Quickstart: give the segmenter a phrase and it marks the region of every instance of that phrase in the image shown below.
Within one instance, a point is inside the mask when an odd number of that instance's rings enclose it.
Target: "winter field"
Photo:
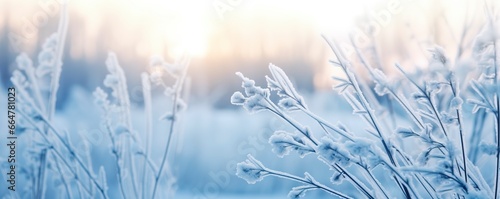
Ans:
[[[291,198],[473,198],[500,199],[500,3],[495,0],[422,0],[286,1],[168,0],[164,1],[70,0],[20,1],[0,0],[0,105],[4,113],[0,115],[0,198],[106,198],[197,199],[255,198],[266,199]]]

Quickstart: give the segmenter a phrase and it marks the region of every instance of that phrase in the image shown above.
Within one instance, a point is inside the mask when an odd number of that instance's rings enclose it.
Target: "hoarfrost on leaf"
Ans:
[[[29,82],[28,82],[26,77],[21,71],[17,70],[15,70],[12,75],[11,80],[14,84],[21,87],[21,88],[18,89],[29,87]]]
[[[336,172],[335,175],[334,173],[330,179],[331,183],[332,183],[336,185],[340,185],[342,183],[344,178],[345,178],[343,174],[339,172]]]
[[[432,93],[436,94],[434,93],[438,93],[440,92],[442,88],[443,82],[433,81],[431,81],[427,84],[427,88],[426,88],[428,92]]]
[[[112,74],[108,74],[108,76],[107,74],[104,81],[104,85],[109,88],[113,88],[117,86],[119,83],[119,79],[116,75]]]
[[[311,189],[316,188],[316,187],[309,185],[302,185],[304,186],[293,187],[291,191],[289,192],[288,197],[291,199],[296,199],[304,197],[306,192]]]
[[[374,69],[373,71],[373,75],[375,83],[375,87],[374,89],[376,93],[380,96],[383,96],[389,93],[389,87],[390,85],[388,81],[387,77],[382,71],[378,69]]]
[[[58,41],[58,35],[59,37],[58,33],[54,33],[50,35],[45,41],[42,47],[44,49],[55,49],[57,47]]]
[[[248,155],[248,159],[244,162],[241,162],[237,164],[237,170],[236,175],[241,178],[245,180],[250,184],[254,184],[259,181],[263,180],[263,178],[269,173],[261,166],[262,164],[250,155]]]
[[[254,113],[263,110],[267,108],[267,104],[264,99],[263,96],[259,95],[252,95],[254,96],[250,96],[243,105],[244,108],[251,113]]]
[[[398,134],[402,136],[402,138],[407,138],[409,137],[418,136],[418,134],[414,132],[411,128],[398,127],[396,131],[397,133]]]
[[[450,124],[458,124],[458,119],[457,117],[452,115],[445,112],[442,112],[441,115],[441,121],[442,119],[443,123]]]
[[[446,57],[444,49],[440,46],[436,46],[428,50],[431,52],[432,56],[431,62],[436,62],[442,64],[442,66],[446,66],[446,65],[448,61],[447,57]]]
[[[294,87],[290,80],[286,74],[282,69],[275,65],[271,63],[269,65],[269,69],[271,73],[273,78],[272,80],[268,77],[266,77],[268,84],[272,90],[276,90],[278,95],[281,97],[288,97],[292,98],[297,101],[297,103],[301,105],[301,106],[305,106],[303,98],[298,93]]]
[[[231,104],[236,105],[243,105],[247,99],[245,97],[241,92],[238,91],[234,93],[233,94],[231,97],[231,101],[230,99]]]
[[[162,77],[162,75],[163,77],[162,72],[156,70],[152,72],[150,76],[151,82],[156,85],[161,85],[163,81]]]
[[[285,110],[289,111],[293,111],[300,110],[298,107],[297,101],[294,100],[294,99],[287,97],[282,99],[278,102],[278,105]]]
[[[324,137],[321,143],[318,147],[318,152],[321,156],[323,158],[329,163],[332,164],[339,164],[345,166],[349,166],[351,158],[348,151],[342,146],[340,144],[333,141],[330,138]]]
[[[273,152],[275,152],[281,158],[290,153],[290,151],[294,150],[298,152],[299,153],[301,157],[303,157],[308,154],[314,152],[314,149],[313,149],[305,144],[302,140],[296,133],[294,134],[283,131],[277,131],[270,137],[269,142],[273,147]]]
[[[31,59],[30,59],[26,53],[22,53],[16,57],[16,62],[19,69],[24,70],[32,70],[33,66],[33,63]]]
[[[367,157],[373,155],[372,153],[372,149],[371,148],[373,144],[373,142],[367,139],[361,138],[355,138],[354,141],[350,141],[345,144],[346,149],[354,156]]]
[[[93,93],[94,98],[94,102],[98,105],[102,107],[107,107],[109,106],[108,95],[106,92],[99,87],[97,87],[95,91]]]
[[[451,100],[450,105],[450,109],[457,110],[459,110],[461,107],[463,103],[463,100],[459,97],[455,97]]]

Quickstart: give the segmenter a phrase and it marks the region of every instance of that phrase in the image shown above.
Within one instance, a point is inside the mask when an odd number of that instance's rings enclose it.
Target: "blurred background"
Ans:
[[[104,61],[109,51],[116,52],[132,84],[139,82],[137,72],[148,71],[149,58],[153,55],[160,55],[172,63],[184,52],[189,52],[193,58],[190,73],[193,80],[193,95],[198,96],[212,96],[219,106],[226,106],[229,95],[226,91],[234,89],[239,85],[229,82],[236,79],[233,72],[241,71],[253,77],[262,79],[270,62],[282,67],[293,76],[299,88],[308,91],[329,89],[332,84],[330,77],[334,72],[327,62],[333,56],[321,36],[322,34],[341,42],[347,51],[351,51],[349,37],[353,37],[359,48],[369,52],[375,45],[381,67],[391,68],[394,62],[400,62],[404,65],[425,65],[426,49],[436,44],[443,46],[453,54],[465,26],[468,30],[467,37],[473,37],[480,29],[484,20],[484,3],[468,0],[455,1],[451,0],[355,0],[349,1],[333,0],[293,1],[281,0],[266,1],[262,0],[249,1],[241,0],[147,0],[143,1],[131,0],[71,0],[69,34],[66,44],[65,65],[63,72],[63,81],[68,80],[60,97],[64,98],[69,88],[75,86],[92,89],[104,78]],[[22,1],[0,0],[0,38],[2,57],[2,83],[7,83],[9,72],[15,68],[13,60],[19,52],[25,52],[34,58],[45,38],[57,30],[59,5],[58,0]]]
[[[335,39],[354,63],[358,62],[354,54],[353,43],[366,54],[375,67],[382,68],[391,76],[396,61],[411,70],[427,66],[429,54],[427,49],[436,45],[443,46],[450,57],[455,57],[460,45],[465,49],[463,55],[470,55],[472,41],[486,21],[485,6],[500,6],[499,1],[448,0],[228,0],[69,0],[69,29],[65,49],[60,90],[57,103],[59,123],[71,132],[88,131],[98,122],[99,109],[92,103],[91,93],[97,86],[101,86],[107,72],[105,62],[108,52],[115,52],[126,74],[134,109],[133,113],[137,129],[144,128],[140,120],[143,116],[142,99],[140,87],[140,72],[151,72],[149,61],[151,56],[158,55],[173,63],[186,51],[192,58],[188,74],[191,81],[189,103],[177,141],[177,153],[171,160],[174,173],[178,178],[179,197],[219,198],[226,195],[257,192],[261,194],[285,196],[293,183],[272,179],[250,186],[234,175],[233,164],[244,160],[247,153],[253,153],[272,168],[279,168],[301,174],[306,167],[313,173],[328,172],[328,168],[319,163],[317,167],[305,165],[309,161],[318,161],[313,157],[304,161],[294,156],[274,161],[275,157],[267,143],[267,138],[277,128],[288,128],[284,123],[264,113],[248,115],[238,107],[230,105],[229,98],[233,92],[240,89],[240,80],[234,73],[239,71],[256,80],[257,84],[264,86],[269,62],[282,67],[309,103],[312,110],[331,121],[336,121],[351,113],[346,104],[331,88],[335,82],[329,77],[340,74],[327,61],[334,58],[322,36]],[[59,0],[0,0],[0,80],[4,88],[8,86],[12,71],[16,69],[15,58],[23,51],[35,60],[45,39],[57,30],[60,5]],[[158,115],[166,109],[157,98]],[[231,183],[221,183],[217,180],[227,175]],[[159,123],[156,127],[160,132],[165,123]],[[310,197],[322,197],[321,193],[315,193]],[[162,146],[160,138],[156,146]]]

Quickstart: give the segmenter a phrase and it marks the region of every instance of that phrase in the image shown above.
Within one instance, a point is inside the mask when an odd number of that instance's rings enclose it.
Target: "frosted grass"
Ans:
[[[183,99],[183,91],[189,63],[189,58],[185,56],[173,65],[154,57],[150,67],[155,69],[152,74],[142,73],[142,94],[145,101],[145,130],[135,128],[132,124],[131,105],[125,73],[119,63],[117,56],[110,52],[105,64],[109,73],[103,81],[104,87],[97,87],[93,94],[95,104],[103,113],[97,130],[107,136],[106,143],[98,143],[108,149],[106,152],[112,155],[116,174],[107,174],[104,166],[99,159],[93,157],[91,141],[86,139],[59,127],[54,121],[60,77],[63,66],[63,55],[68,22],[66,4],[64,4],[61,14],[58,31],[46,40],[37,58],[37,66],[24,52],[15,59],[19,70],[14,70],[11,80],[18,93],[18,111],[22,121],[18,126],[18,132],[28,143],[30,149],[26,158],[28,163],[20,169],[27,179],[23,185],[24,189],[9,196],[16,198],[44,198],[48,197],[71,198],[115,198],[114,190],[110,190],[109,184],[117,183],[120,198],[174,198],[176,187],[176,180],[168,162],[171,138],[177,132],[175,126],[181,114],[187,106]],[[167,129],[163,136],[169,139],[165,143],[161,159],[152,159],[151,152],[152,127],[155,120],[152,112],[151,91],[153,86],[163,90],[163,95],[167,104],[171,98],[172,108],[158,119],[168,121],[168,125],[161,128]],[[164,78],[172,78],[176,80],[175,84],[170,86],[164,83]],[[141,130],[147,135],[145,140],[141,140]],[[49,85],[47,89],[41,85]]]
[[[391,66],[401,74],[397,79],[389,79],[382,69],[373,67],[366,57],[371,56],[357,50],[355,60],[348,60],[333,40],[325,38],[334,55],[330,63],[345,73],[339,77],[331,77],[338,82],[334,88],[351,108],[352,114],[348,119],[365,123],[359,126],[351,121],[328,121],[312,111],[284,71],[273,63],[269,65],[270,76],[266,76],[266,85],[262,87],[242,73],[236,73],[242,81],[243,91],[234,92],[230,101],[251,113],[270,112],[291,128],[277,128],[268,141],[274,153],[280,158],[297,155],[302,158],[312,156],[318,161],[313,163],[330,168],[329,181],[324,182],[309,166],[297,174],[266,166],[266,161],[261,161],[251,155],[238,165],[236,174],[252,185],[271,176],[296,183],[288,194],[289,198],[302,198],[310,191],[321,191],[338,198],[499,198],[499,176],[500,110],[497,55],[498,27],[491,15],[489,21],[472,43],[472,58],[478,67],[472,79],[459,78],[456,65],[467,43],[462,36],[456,57],[449,58],[444,47],[434,46],[428,50],[429,65],[424,71],[408,72],[399,64]],[[153,57],[150,62],[151,73],[140,74],[144,109],[140,111],[145,117],[139,120],[143,128],[133,122],[129,89],[125,73],[115,53],[109,53],[106,62],[108,73],[101,87],[96,88],[93,95],[96,106],[101,109],[102,116],[95,125],[105,136],[102,143],[107,158],[104,162],[92,152],[92,147],[83,136],[70,132],[57,123],[55,110],[61,72],[64,68],[62,61],[68,17],[63,8],[59,30],[45,41],[35,62],[23,52],[16,59],[18,70],[14,71],[11,79],[19,93],[20,133],[29,148],[26,156],[28,160],[21,173],[26,178],[23,190],[6,197],[16,198],[191,198],[184,193],[176,194],[177,186],[176,174],[171,167],[173,157],[172,148],[180,129],[178,123],[187,105],[185,91],[189,88],[187,74],[190,59],[184,56],[174,63],[168,63],[160,57]],[[170,110],[163,110],[161,115],[154,114],[152,93],[155,88],[161,90],[162,103],[171,105]],[[221,195],[217,198],[283,198],[285,194],[278,196]],[[369,81],[357,73],[360,68],[369,72]],[[174,85],[166,85],[165,78],[174,79]],[[255,113],[255,120],[268,120]],[[154,140],[161,130],[161,142]],[[341,114],[346,110],[339,110],[330,114]],[[215,159],[203,159],[212,164]],[[307,123],[305,117],[316,123]],[[391,100],[392,105],[383,100]],[[242,128],[235,124],[233,128]]]
[[[477,35],[472,45],[473,59],[479,67],[473,80],[457,79],[453,64],[447,56],[444,48],[437,46],[429,48],[429,67],[417,74],[405,72],[403,65],[395,64],[395,68],[400,72],[401,78],[394,80],[388,79],[382,70],[373,67],[360,50],[356,49],[357,64],[347,59],[335,41],[324,37],[336,58],[330,61],[333,66],[341,69],[344,73],[342,77],[333,77],[338,83],[334,87],[351,106],[353,115],[358,116],[368,127],[362,131],[353,132],[340,123],[334,125],[312,113],[283,70],[272,64],[268,65],[272,77],[266,76],[267,87],[257,86],[256,82],[240,73],[235,74],[242,79],[243,92],[236,91],[231,97],[231,103],[242,107],[251,113],[269,111],[296,130],[291,132],[278,129],[269,139],[275,153],[281,158],[295,152],[301,157],[314,154],[318,159],[317,165],[323,163],[329,166],[331,170],[330,184],[319,184],[306,170],[304,178],[288,173],[270,169],[249,154],[246,161],[239,163],[236,175],[251,184],[258,182],[269,176],[273,176],[297,182],[301,186],[293,187],[289,194],[289,198],[303,198],[306,192],[313,190],[321,190],[339,198],[393,198],[499,198],[498,188],[500,132],[498,66],[498,27],[493,17],[490,17],[482,32]],[[313,132],[301,121],[294,118],[292,112],[300,112],[315,120],[322,130]],[[366,82],[355,73],[357,65],[367,70],[372,83]],[[381,101],[385,96],[399,105],[398,109],[393,109]],[[349,184],[356,189],[335,190],[336,185]],[[495,166],[483,163],[491,156]],[[495,176],[494,181],[486,180],[492,171]],[[272,93],[276,93],[278,100],[271,100]],[[455,61],[463,55],[459,50]],[[458,41],[461,49],[464,41]],[[494,120],[488,119],[487,115],[493,116]],[[381,175],[391,177],[381,179]],[[466,129],[465,125],[473,125]]]

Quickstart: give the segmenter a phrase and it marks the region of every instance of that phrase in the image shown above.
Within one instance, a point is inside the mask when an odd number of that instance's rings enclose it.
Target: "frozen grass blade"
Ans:
[[[107,195],[104,190],[98,182],[94,178],[92,174],[85,164],[83,162],[76,154],[71,148],[59,135],[59,134],[55,128],[43,117],[41,119],[52,131],[61,142],[62,144],[65,148],[71,154],[75,160],[77,160],[78,165],[82,168],[87,176],[91,181],[98,189],[103,198],[108,198]],[[67,161],[63,154],[59,151],[52,145],[51,146],[50,144],[49,149],[54,152],[57,156],[66,166],[73,174],[74,176],[78,176],[77,172],[72,169],[72,165],[69,163]],[[21,115],[27,119],[28,123],[30,123],[33,127],[37,128],[39,133],[47,143],[50,143],[50,138],[42,132],[43,132],[27,114],[23,112],[19,112],[20,114]],[[91,191],[86,191],[91,195]]]
[[[50,121],[55,113],[56,105],[56,101],[59,85],[60,76],[62,69],[62,61],[65,41],[67,33],[68,25],[68,20],[67,1],[63,1],[62,6],[60,13],[60,18],[59,25],[57,33],[57,45],[55,53],[55,57],[52,61],[53,70],[52,70],[50,90],[50,94],[47,109],[47,117]],[[44,195],[45,173],[45,167],[47,156],[44,152],[44,155],[40,157],[42,158],[40,163],[41,167],[38,184],[38,197],[42,197]],[[36,86],[35,97],[39,98],[39,93]],[[44,106],[40,106],[42,111],[45,110]],[[31,80],[33,74],[29,74]],[[39,99],[40,103],[42,101]]]
[[[157,188],[161,177],[165,169],[167,161],[169,149],[170,147],[172,138],[174,133],[176,121],[178,120],[177,117],[179,107],[180,99],[181,92],[184,85],[184,82],[186,78],[190,61],[189,57],[186,62],[182,64],[182,71],[175,84],[172,109],[172,114],[169,131],[167,135],[167,140],[165,148],[162,159],[160,164],[158,173],[155,174],[153,185],[152,199],[155,199],[157,192]]]
[[[141,76],[142,82],[142,86],[144,99],[144,103],[146,118],[145,117],[146,125],[146,129],[145,156],[148,160],[150,156],[152,132],[152,116],[151,87],[149,79],[150,79],[149,75],[147,73],[143,73]],[[146,195],[147,191],[146,193],[148,187],[146,183],[147,169],[147,164],[146,166],[147,161],[144,161],[142,176],[142,198],[147,198]]]
[[[53,61],[54,67],[51,77],[50,95],[48,107],[48,119],[51,120],[54,114],[56,108],[57,92],[59,88],[59,84],[62,67],[63,62],[62,61],[64,49],[64,46],[66,38],[69,18],[67,8],[68,4],[65,0],[62,4],[61,14],[60,18],[59,27],[57,33],[57,44],[55,57]]]

